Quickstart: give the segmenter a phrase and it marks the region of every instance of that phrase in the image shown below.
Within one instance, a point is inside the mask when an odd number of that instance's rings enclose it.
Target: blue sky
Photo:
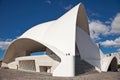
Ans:
[[[41,23],[59,18],[61,16],[70,9],[79,3],[82,2],[84,5],[85,6],[89,21],[89,25],[91,32],[91,37],[96,43],[100,43],[101,44],[101,48],[104,53],[110,53],[120,51],[120,4],[120,0],[0,0],[0,59],[2,59],[4,51],[5,51],[7,47],[10,42],[18,37],[24,32],[33,26],[34,26]]]

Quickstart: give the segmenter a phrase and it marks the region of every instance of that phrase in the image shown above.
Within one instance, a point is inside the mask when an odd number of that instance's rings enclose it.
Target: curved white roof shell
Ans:
[[[55,54],[61,58],[61,62],[59,66],[54,70],[53,75],[56,76],[74,76],[75,74],[75,63],[74,59],[76,54],[75,51],[75,45],[77,45],[80,53],[81,58],[89,63],[98,69],[101,70],[101,55],[99,49],[92,41],[90,37],[90,34],[88,25],[88,21],[87,17],[83,4],[80,3],[62,16],[56,20],[55,20],[37,25],[28,30],[22,35],[17,39],[12,42],[8,48],[5,55],[3,62],[7,64],[15,60],[15,58],[22,56],[28,55],[30,52],[34,52],[44,50],[44,47],[46,47],[53,51]],[[66,54],[69,54],[69,56],[66,56]]]

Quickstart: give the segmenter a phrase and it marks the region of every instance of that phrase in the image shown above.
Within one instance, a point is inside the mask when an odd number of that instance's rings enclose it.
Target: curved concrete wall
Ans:
[[[76,40],[79,51],[82,59],[88,62],[92,65],[96,67],[100,68],[100,56],[99,49],[92,41],[89,35],[86,34],[83,30],[78,27],[77,28],[76,32],[77,30],[77,38],[76,39],[78,40]]]
[[[103,70],[107,68],[101,65],[104,65],[103,58],[104,55],[102,55],[99,49],[92,41],[90,37],[90,34],[88,24],[87,16],[83,5],[81,3],[79,4],[70,10],[62,16],[56,20],[37,25],[28,30],[22,35],[17,39],[11,43],[7,50],[3,60],[3,66],[9,66],[6,64],[8,64],[14,61],[16,57],[27,56],[31,54],[30,53],[38,51],[43,51],[47,48],[57,55],[58,58],[60,58],[60,63],[57,67],[53,69],[53,76],[65,76],[70,77],[75,76],[75,60],[76,52],[75,54],[76,45],[77,45],[80,55],[81,58],[89,63],[95,67],[99,70]],[[37,64],[39,64],[39,62],[44,58],[40,58],[38,61],[38,63],[36,61],[35,64],[37,65],[36,70],[40,69],[39,68]],[[105,61],[109,63],[110,63],[111,58],[110,58]],[[44,63],[43,67],[45,65]],[[26,58],[28,57],[24,57]],[[54,61],[56,61],[55,59]]]
[[[117,58],[114,56],[108,56],[110,57],[103,56],[105,57],[101,59],[101,71],[106,72],[107,72],[113,59],[116,58],[116,61],[117,61]],[[117,69],[117,63],[118,62],[114,62],[115,63],[116,63],[114,66],[116,66]]]
[[[44,46],[48,48],[52,51],[59,57],[61,58],[61,62],[58,66],[53,73],[54,76],[74,76],[75,74],[75,69],[74,64],[75,66],[75,59],[74,61],[75,56],[75,52],[76,34],[76,26],[79,26],[82,30],[86,32],[87,35],[89,35],[89,31],[87,18],[85,10],[83,5],[80,3],[62,16],[58,19],[53,21],[41,24],[38,25],[32,28],[27,31],[10,45],[8,48],[3,61],[4,63],[8,63],[12,61],[14,61],[14,59],[18,57],[23,56],[29,55],[30,52],[38,51],[44,49],[43,45]],[[81,55],[83,54],[90,55],[87,53],[83,53],[82,51]],[[64,70],[60,72],[61,69],[63,69]],[[66,55],[69,54],[69,56]],[[81,38],[83,37],[82,35]],[[79,45],[78,43],[77,45]],[[84,58],[86,58],[85,56]],[[81,44],[81,41],[80,42]]]

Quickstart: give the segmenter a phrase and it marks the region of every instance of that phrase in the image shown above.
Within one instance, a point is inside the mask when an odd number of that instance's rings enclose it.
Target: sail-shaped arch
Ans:
[[[30,57],[24,57],[31,54],[31,52],[41,51],[45,51],[46,50],[48,54],[47,55],[51,53],[51,52],[54,53],[54,57],[53,55],[52,58],[44,57],[47,59],[51,61],[57,65],[51,64],[49,64],[49,68],[53,66],[55,67],[53,69],[52,67],[52,72],[53,76],[63,76],[70,77],[75,76],[76,70],[75,72],[76,64],[76,54],[77,56],[79,53],[80,57],[79,62],[82,62],[82,60],[86,61],[89,65],[91,65],[99,71],[101,70],[101,57],[99,49],[95,44],[90,37],[90,33],[88,23],[88,21],[85,9],[83,5],[84,4],[79,4],[70,10],[58,19],[48,22],[37,25],[28,30],[24,33],[17,39],[12,42],[8,48],[5,54],[4,58],[3,63],[7,65],[8,64],[15,61],[16,60],[27,59]],[[35,64],[39,66],[35,68],[38,69],[35,71],[38,71],[40,65],[41,65],[39,61],[40,61],[38,58],[38,62]],[[55,60],[55,56],[56,57],[60,59],[58,62],[53,60]],[[47,67],[42,66],[42,68],[48,68],[48,66],[46,63]],[[76,50],[77,51],[77,55],[76,52]],[[34,59],[36,60],[35,57]],[[50,54],[49,56],[51,56]],[[77,47],[77,50],[76,49]],[[47,61],[46,62],[47,64]]]

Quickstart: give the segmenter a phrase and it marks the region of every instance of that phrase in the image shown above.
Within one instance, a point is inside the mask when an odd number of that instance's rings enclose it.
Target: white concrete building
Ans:
[[[106,54],[106,57],[115,56],[117,59],[118,64],[120,64],[120,52],[114,52],[116,53]]]
[[[14,69],[30,71],[43,72],[53,73],[51,74],[54,76],[72,77],[74,76],[81,73],[81,74],[87,72],[87,71],[96,70],[99,72],[103,71],[114,70],[115,72],[116,68],[117,60],[115,56],[106,57],[103,54],[96,44],[94,43],[90,37],[87,15],[86,14],[83,4],[80,3],[69,11],[59,18],[55,20],[37,25],[33,27],[24,33],[17,39],[12,42],[9,46],[6,52],[2,63],[2,67],[6,67]],[[47,54],[43,55],[35,56],[29,56],[33,52],[40,52],[43,51]]]

